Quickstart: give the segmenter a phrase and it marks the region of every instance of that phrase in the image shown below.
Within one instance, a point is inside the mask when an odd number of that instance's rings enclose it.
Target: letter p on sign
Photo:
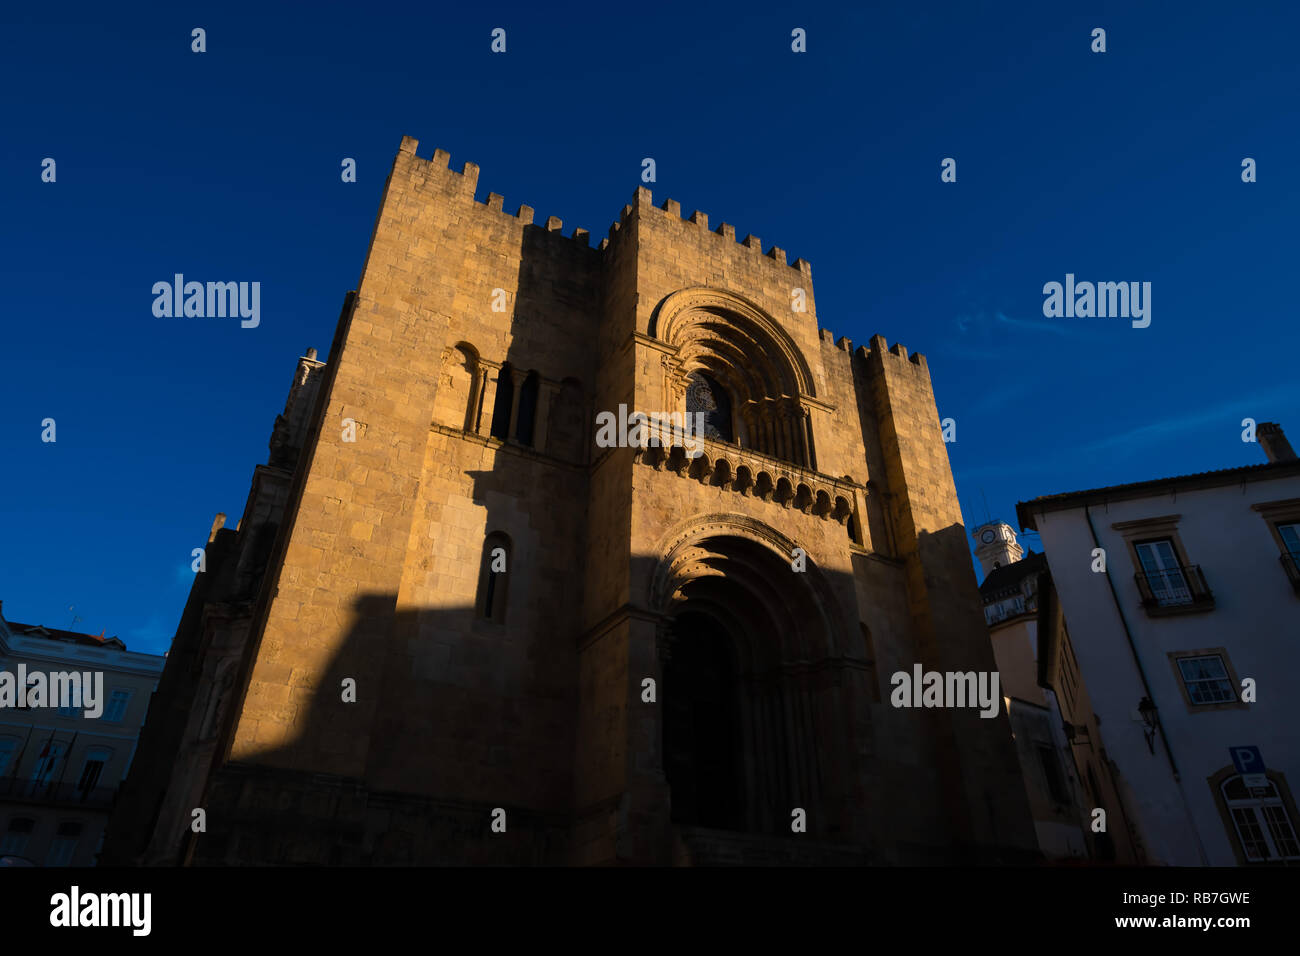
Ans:
[[[1259,748],[1255,746],[1237,746],[1230,748],[1234,765],[1239,773],[1246,774],[1261,773],[1266,769]]]

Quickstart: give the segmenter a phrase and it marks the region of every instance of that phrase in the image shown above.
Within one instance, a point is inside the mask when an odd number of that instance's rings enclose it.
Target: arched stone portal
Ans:
[[[658,637],[663,668],[662,749],[664,774],[670,789],[672,824],[763,834],[789,834],[792,809],[808,810],[809,832],[828,834],[839,830],[837,794],[844,737],[836,648],[840,646],[833,597],[819,569],[810,564],[807,571],[795,573],[785,555],[793,545],[772,529],[742,516],[716,516],[698,521],[668,547],[657,567],[651,597],[662,618]]]

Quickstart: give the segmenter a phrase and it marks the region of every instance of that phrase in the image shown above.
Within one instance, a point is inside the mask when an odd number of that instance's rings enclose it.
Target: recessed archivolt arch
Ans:
[[[813,377],[801,350],[788,333],[774,318],[754,303],[735,293],[706,287],[694,287],[673,292],[660,303],[650,321],[650,334],[669,345],[689,353],[692,342],[701,354],[706,351],[697,347],[711,337],[727,343],[744,358],[758,366],[769,386],[789,377],[793,389],[785,394],[816,397]],[[755,347],[753,354],[737,345],[737,335],[750,340]],[[780,365],[785,365],[789,375],[782,375]],[[770,397],[780,397],[781,392],[769,392]]]
[[[725,702],[737,733],[724,748],[682,754],[680,743],[671,767],[698,766],[697,757],[724,768],[721,786],[737,786],[742,829],[757,832],[788,832],[790,806],[806,807],[820,834],[835,833],[846,792],[844,774],[854,752],[842,729],[861,725],[862,715],[851,706],[856,683],[850,672],[861,668],[860,636],[856,627],[850,632],[827,576],[809,559],[803,572],[790,567],[796,541],[756,519],[735,513],[711,513],[681,521],[664,533],[651,552],[656,558],[645,580],[647,607],[661,621],[655,641],[663,667],[665,713],[694,712],[690,688],[701,681],[709,687],[707,720],[716,719],[717,700]],[[720,637],[735,668],[725,667],[727,677],[699,666],[700,655],[718,647]],[[664,722],[664,767],[667,772],[670,742]],[[678,782],[668,777],[675,794]]]
[[[711,581],[713,586],[730,588],[747,605],[762,609],[762,620],[769,621],[779,640],[771,649],[787,660],[841,656],[846,643],[842,614],[826,576],[811,558],[806,558],[806,571],[796,572],[790,566],[797,543],[768,525],[744,515],[724,513],[694,517],[675,526],[661,538],[654,551],[657,556],[645,586],[650,610],[669,618],[683,599],[683,590]],[[762,651],[756,642],[751,650],[756,654]]]
[[[682,372],[703,371],[720,381],[730,394],[754,400],[795,396],[799,389],[793,370],[787,363],[778,362],[769,344],[743,327],[723,318],[704,318],[701,313],[697,322],[682,330],[678,337],[676,358]]]

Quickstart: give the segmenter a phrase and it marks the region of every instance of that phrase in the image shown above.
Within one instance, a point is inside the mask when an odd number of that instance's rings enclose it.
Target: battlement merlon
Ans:
[[[904,362],[929,377],[928,363],[924,354],[920,353],[909,354],[908,349],[899,342],[890,347],[883,335],[876,334],[870,340],[870,347],[860,347],[854,355],[878,367],[883,368],[886,361],[895,362]]]
[[[748,233],[738,244],[811,278],[811,265],[801,257],[788,264],[786,250],[773,244],[764,253],[760,238]],[[633,204],[642,215],[658,214],[682,222],[681,206],[678,201],[668,198],[658,207],[654,206],[652,192],[642,185],[635,190]],[[699,227],[705,231],[709,231],[709,216],[697,209],[686,221]],[[735,227],[724,222],[711,232],[732,242],[736,241]],[[632,206],[625,207],[619,223],[624,222]]]
[[[430,159],[424,160],[417,155],[418,140],[409,136],[403,136],[394,166],[395,172],[404,161],[411,164],[419,163],[419,169],[422,174],[456,178],[459,192],[482,208],[516,219],[520,226],[529,226],[534,224],[535,209],[522,203],[514,214],[505,213],[503,194],[489,193],[484,203],[477,203],[474,198],[478,182],[479,166],[471,162],[464,163],[460,172],[450,169],[450,155],[446,150],[435,149]],[[588,230],[577,226],[569,237],[579,246],[590,248],[590,235]],[[544,227],[547,232],[561,235],[562,219],[552,216],[546,218]]]
[[[418,139],[403,135],[394,168],[405,158],[409,162],[419,161],[425,170],[460,177],[459,191],[473,199],[478,184],[479,165],[469,162],[464,163],[459,173],[450,168],[450,152],[436,148],[429,160],[423,160],[417,155]],[[764,252],[760,238],[749,234],[738,243],[811,279],[811,264],[802,257],[788,263],[786,249],[771,244]],[[643,186],[636,189],[633,204],[626,205],[620,212],[619,220],[611,225],[608,239],[601,242],[595,249],[603,252],[610,244],[621,227],[626,223],[634,208],[647,207],[654,210],[651,191]],[[667,198],[661,207],[654,211],[678,220],[682,219],[680,202]],[[504,215],[504,196],[490,192],[483,206]],[[723,222],[712,233],[736,243],[735,227]],[[532,225],[534,209],[522,204],[515,216],[522,225]],[[696,225],[705,231],[709,229],[709,216],[697,210],[686,221]],[[590,235],[588,230],[578,227],[569,237],[579,244],[590,248]],[[562,235],[562,219],[551,215],[545,222],[546,231]]]

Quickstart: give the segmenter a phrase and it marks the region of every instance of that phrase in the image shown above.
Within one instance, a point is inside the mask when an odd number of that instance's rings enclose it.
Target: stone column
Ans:
[[[810,470],[816,470],[815,464],[812,453],[810,437],[810,420],[808,410],[796,404],[794,408],[794,422],[796,434],[796,446],[801,457],[800,462],[804,467]]]
[[[856,543],[869,550],[874,550],[867,520],[866,493],[864,489],[854,488],[852,492],[852,510],[851,515],[854,519],[854,524],[857,534]]]
[[[794,415],[789,403],[783,401],[780,413],[781,430],[784,447],[784,456],[788,460],[800,465],[804,464],[800,457],[798,437],[796,433]]]
[[[482,437],[486,438],[490,437],[492,420],[501,366],[494,367],[480,364],[482,383],[475,432]]]
[[[518,411],[523,383],[527,376],[525,372],[512,368],[511,372],[513,387],[512,402],[507,430],[507,441],[518,443],[516,432],[518,421]]]
[[[486,370],[480,362],[475,362],[467,405],[465,429],[473,433],[478,433],[481,414],[481,401],[483,396],[486,374]]]
[[[810,470],[817,471],[818,469],[812,430],[812,417],[810,411],[806,408],[802,408],[802,431],[806,452],[806,465]]]
[[[539,384],[537,406],[534,423],[533,446],[539,452],[546,453],[549,428],[550,411],[559,394],[559,384],[543,379]]]

